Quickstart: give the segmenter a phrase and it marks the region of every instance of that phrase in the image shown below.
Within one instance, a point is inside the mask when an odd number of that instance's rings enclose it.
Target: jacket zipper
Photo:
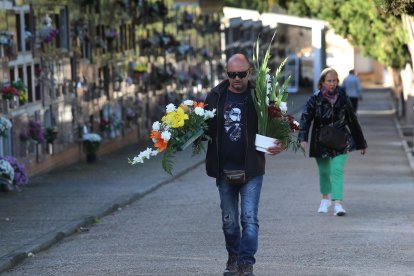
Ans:
[[[245,157],[244,170],[246,174],[247,164],[248,146],[249,142],[248,133],[248,120],[247,120],[249,113],[249,95],[247,95],[246,106],[246,111],[244,120],[245,124],[245,130],[244,128],[245,134]],[[250,92],[249,90],[248,94]]]
[[[216,135],[216,147],[217,161],[218,159],[217,165],[217,169],[218,177],[222,176],[221,175],[220,168],[220,164],[219,147],[219,139],[218,141],[219,132],[221,132],[221,130],[219,128],[219,116],[220,112],[219,107],[221,95],[221,93],[218,93],[217,108],[216,124],[217,128]]]

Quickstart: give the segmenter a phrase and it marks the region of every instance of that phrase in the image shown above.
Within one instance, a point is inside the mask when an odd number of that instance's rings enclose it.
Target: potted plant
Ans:
[[[102,139],[100,135],[96,133],[87,133],[83,135],[83,149],[86,154],[86,160],[88,163],[92,163],[96,161],[96,153],[100,146]]]
[[[288,96],[287,87],[290,77],[289,75],[282,84],[282,70],[287,61],[287,57],[275,71],[272,76],[269,72],[268,64],[270,57],[270,47],[275,35],[274,34],[263,58],[259,57],[260,48],[258,39],[256,43],[253,55],[256,77],[256,87],[252,92],[252,96],[255,106],[258,118],[258,131],[255,143],[257,151],[267,152],[267,148],[273,146],[276,139],[280,140],[286,148],[290,148],[295,151],[301,147],[294,132],[298,130],[299,123],[292,116],[287,113],[287,106],[286,101]]]

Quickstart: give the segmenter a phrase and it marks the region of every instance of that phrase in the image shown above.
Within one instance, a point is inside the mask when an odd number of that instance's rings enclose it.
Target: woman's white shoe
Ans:
[[[327,213],[328,211],[328,209],[331,205],[331,201],[328,199],[322,199],[320,205],[319,209],[318,210],[319,213]]]
[[[336,203],[334,207],[334,215],[337,216],[344,216],[346,213],[345,209],[343,209],[342,205],[338,203]]]

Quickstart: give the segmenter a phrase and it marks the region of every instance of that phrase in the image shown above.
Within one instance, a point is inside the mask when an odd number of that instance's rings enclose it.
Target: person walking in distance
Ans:
[[[353,69],[349,71],[349,75],[344,79],[342,86],[344,89],[352,104],[354,112],[357,113],[358,103],[359,100],[362,100],[362,90],[359,79],[356,75],[354,70]]]
[[[334,210],[333,214],[337,216],[344,216],[346,212],[342,205],[343,197],[343,179],[345,162],[350,151],[359,150],[363,156],[366,152],[367,144],[357,118],[349,100],[344,91],[338,88],[338,74],[333,68],[326,68],[321,72],[318,84],[319,91],[308,99],[301,117],[298,138],[304,151],[309,151],[309,157],[315,157],[319,171],[320,192],[322,196],[321,202],[318,211],[320,213],[327,213],[332,201],[334,204]],[[335,132],[335,130],[339,130],[331,142],[329,132]]]
[[[263,177],[265,170],[265,157],[263,152],[256,151],[254,143],[258,127],[257,116],[251,92],[254,88],[247,77],[253,72],[248,58],[243,53],[236,53],[229,58],[226,69],[228,78],[213,88],[207,96],[205,102],[205,108],[211,110],[216,109],[216,116],[208,121],[208,133],[211,139],[208,144],[206,156],[206,169],[207,175],[215,178],[220,198],[220,204],[222,216],[222,225],[228,257],[226,267],[223,275],[253,275],[253,266],[255,262],[255,254],[258,248],[258,234],[259,228],[258,209]],[[278,143],[268,149],[270,154],[275,155],[284,150],[283,144]],[[241,207],[239,215],[239,203]]]

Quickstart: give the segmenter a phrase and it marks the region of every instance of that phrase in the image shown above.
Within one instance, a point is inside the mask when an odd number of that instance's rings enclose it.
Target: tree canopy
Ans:
[[[414,1],[412,0],[401,0],[397,1],[393,0],[376,0],[381,7],[388,13],[398,16],[402,14],[414,15]]]
[[[409,52],[406,44],[408,37],[401,21],[398,17],[391,16],[384,11],[379,4],[372,0],[338,0],[334,1],[328,0],[301,0],[299,1],[289,1],[286,6],[290,14],[295,14],[303,16],[311,16],[328,21],[336,33],[348,39],[350,43],[361,48],[362,52],[366,55],[376,59],[383,64],[395,68],[403,68],[409,59]]]
[[[255,9],[261,12],[266,11],[273,11],[280,8],[285,9],[288,14],[316,18],[327,21],[335,31],[338,34],[348,39],[352,45],[360,47],[364,55],[369,56],[377,60],[383,64],[395,68],[403,68],[410,57],[406,43],[408,39],[407,34],[399,17],[391,15],[385,11],[394,11],[394,14],[407,13],[414,13],[414,0],[403,0],[399,1],[387,0],[275,0],[255,0],[251,1],[243,0],[225,0],[225,5],[231,5],[251,9]]]

